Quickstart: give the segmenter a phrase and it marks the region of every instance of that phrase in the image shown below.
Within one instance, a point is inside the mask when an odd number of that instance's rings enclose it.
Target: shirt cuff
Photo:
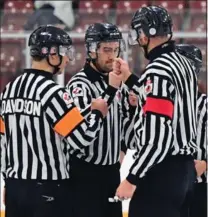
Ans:
[[[137,176],[130,173],[129,174],[126,179],[128,182],[134,185],[137,185],[139,181],[139,178]]]
[[[125,153],[125,155],[127,151],[127,147],[123,139],[121,142],[121,151]]]
[[[102,98],[106,100],[108,105],[109,106],[112,102],[116,94],[117,90],[117,89],[109,85],[105,91],[102,95]]]
[[[138,79],[138,77],[136,75],[132,74],[131,74],[128,79],[127,79],[125,83],[128,87],[130,89],[137,83]]]
[[[106,90],[105,93],[109,95],[110,96],[115,95],[118,89],[113,87],[114,86],[111,86],[109,85]]]
[[[100,118],[103,119],[104,118],[102,112],[96,109],[93,109],[92,111],[92,115],[93,114],[97,117],[95,119],[99,120]]]

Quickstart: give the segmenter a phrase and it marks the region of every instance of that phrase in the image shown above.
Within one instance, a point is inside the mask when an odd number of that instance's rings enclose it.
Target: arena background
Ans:
[[[89,24],[96,22],[110,22],[118,25],[123,34],[127,47],[126,52],[122,54],[123,58],[129,62],[132,72],[139,74],[148,62],[144,58],[142,53],[138,46],[132,47],[128,46],[127,37],[131,18],[135,11],[142,6],[147,5],[160,5],[168,9],[172,16],[174,33],[173,38],[178,43],[190,43],[196,45],[201,49],[203,56],[203,68],[200,77],[207,87],[207,75],[206,71],[207,65],[207,5],[206,1],[192,1],[188,0],[172,1],[154,1],[150,0],[142,1],[120,1],[116,0],[106,1],[96,0],[87,1],[73,0],[71,9],[71,17],[75,22],[69,27],[61,19],[58,25],[65,27],[70,32],[76,52],[76,57],[75,61],[70,63],[66,70],[64,75],[57,76],[57,81],[63,85],[70,79],[70,77],[81,69],[85,61],[86,54],[84,44],[84,33]],[[27,47],[28,37],[32,29],[36,27],[37,23],[33,26],[28,25],[28,21],[34,14],[35,7],[34,6],[35,1],[17,1],[0,0],[0,7],[1,29],[0,31],[1,37],[0,76],[0,92],[4,88],[7,83],[21,73],[23,68],[30,68],[30,63],[29,50]],[[122,180],[124,179],[132,162],[132,153],[130,150],[125,159],[121,171]],[[128,201],[124,201],[123,209],[125,213],[128,209]],[[2,203],[2,193],[1,195],[1,216],[3,216],[4,205]],[[42,14],[48,14],[47,9],[45,8]],[[56,1],[47,1],[55,5]],[[3,182],[1,178],[1,191],[3,186]],[[36,9],[36,11],[42,8]]]

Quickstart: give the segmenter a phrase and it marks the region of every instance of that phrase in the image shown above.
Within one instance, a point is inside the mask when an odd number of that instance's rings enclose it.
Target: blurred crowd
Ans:
[[[51,24],[62,28],[67,31],[72,31],[76,33],[85,33],[85,31],[89,25],[95,22],[110,22],[117,25],[122,32],[128,32],[129,26],[129,22],[136,9],[143,6],[150,5],[160,5],[166,8],[171,14],[173,21],[173,28],[174,32],[188,32],[197,33],[206,32],[206,1],[192,1],[188,0],[172,1],[157,0],[123,1],[116,0],[102,1],[97,0],[83,1],[78,0],[68,1],[38,1],[32,0],[22,1],[0,0],[1,22],[1,33],[31,32],[35,28],[40,25]],[[26,64],[25,59],[25,39],[1,38],[1,60],[0,85],[2,86],[13,76],[17,74],[18,69],[24,68]],[[76,49],[76,61],[71,63],[70,64],[66,71],[66,80],[67,80],[82,67],[86,55],[84,43],[83,39],[73,38],[73,42]],[[207,57],[206,52],[206,38],[192,37],[180,38],[175,38],[177,43],[187,43],[196,45],[201,49],[203,57],[202,79],[206,81],[206,61]],[[128,52],[128,61],[133,71],[138,74],[140,73],[147,63],[144,59],[142,55],[138,52],[138,48],[133,47],[129,47]]]

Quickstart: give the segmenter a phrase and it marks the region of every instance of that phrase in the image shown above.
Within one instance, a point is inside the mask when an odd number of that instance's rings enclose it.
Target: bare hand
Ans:
[[[197,177],[199,177],[206,171],[207,165],[206,161],[200,160],[194,160],[195,164],[195,166],[197,173]]]
[[[137,106],[138,104],[138,97],[133,93],[135,92],[131,91],[129,93],[129,102],[131,106]]]
[[[133,185],[126,180],[125,180],[122,182],[121,183],[117,189],[116,193],[116,197],[117,196],[121,199],[127,199],[132,198],[133,195],[136,188],[136,187],[137,186]]]
[[[99,110],[102,114],[104,118],[107,114],[108,112],[108,105],[106,101],[103,99],[99,98],[97,99],[93,99],[91,103],[91,110]]]
[[[109,73],[109,85],[117,89],[119,88],[122,81],[122,75],[121,74],[117,74],[113,71]]]
[[[120,64],[117,60],[116,58],[113,63],[113,72],[118,75],[121,74],[120,68]]]
[[[113,71],[120,72],[122,75],[122,79],[124,83],[127,79],[128,79],[131,74],[128,63],[120,58],[116,58],[114,61],[113,67]]]

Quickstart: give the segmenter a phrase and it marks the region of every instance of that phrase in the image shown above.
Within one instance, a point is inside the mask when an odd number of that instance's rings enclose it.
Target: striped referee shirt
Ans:
[[[93,141],[91,145],[84,150],[72,151],[71,153],[78,158],[91,163],[98,165],[111,165],[116,164],[119,160],[120,153],[121,149],[121,144],[131,147],[135,141],[134,138],[134,134],[131,129],[133,124],[132,118],[130,118],[131,111],[131,107],[128,100],[128,92],[127,87],[123,84],[120,89],[113,88],[112,86],[108,85],[108,76],[102,75],[91,67],[89,63],[86,63],[83,69],[74,76],[72,78],[67,85],[67,89],[69,90],[70,96],[74,101],[75,105],[80,109],[87,119],[90,113],[90,109],[91,103],[93,98],[98,98],[100,97],[106,100],[109,106],[109,110],[107,115],[104,120],[103,124],[100,130],[97,138]],[[75,144],[79,145],[83,140],[77,139]]]
[[[0,168],[2,172],[3,178],[4,179],[5,179],[6,163],[6,147],[5,132],[5,125],[3,119],[1,115],[1,109],[0,112]],[[1,108],[1,100],[0,102],[0,110]],[[1,99],[3,97],[1,96],[0,96]]]
[[[208,141],[207,124],[208,120],[207,119],[207,105],[208,99],[207,95],[200,93],[198,93],[198,97],[197,104],[198,112],[197,131],[197,144],[198,148],[196,153],[195,153],[194,157],[199,160],[203,160],[207,161],[207,157],[208,153],[207,154],[208,148]],[[206,182],[206,173],[205,173],[200,177],[198,177],[198,181],[199,183],[204,182]]]
[[[3,137],[1,140],[1,169],[5,178],[26,179],[49,180],[60,180],[69,178],[69,155],[68,151],[69,147],[61,141],[66,140],[75,150],[79,149],[83,149],[94,141],[102,123],[101,112],[93,110],[89,118],[89,122],[85,120],[73,103],[69,96],[67,90],[54,82],[51,73],[43,71],[31,69],[27,69],[23,74],[7,85],[1,96],[1,137]],[[78,144],[75,142],[78,137],[82,142]]]
[[[137,141],[137,157],[130,170],[127,180],[132,183],[136,183],[138,179],[144,177],[147,171],[155,165],[162,161],[169,155],[193,155],[196,151],[196,131],[197,109],[197,79],[189,61],[184,57],[178,53],[175,52],[175,45],[174,40],[152,49],[149,55],[150,62],[139,80],[135,75],[131,75],[126,82],[126,84],[129,88],[133,88],[139,98],[139,105],[136,112],[135,123],[134,127]]]

